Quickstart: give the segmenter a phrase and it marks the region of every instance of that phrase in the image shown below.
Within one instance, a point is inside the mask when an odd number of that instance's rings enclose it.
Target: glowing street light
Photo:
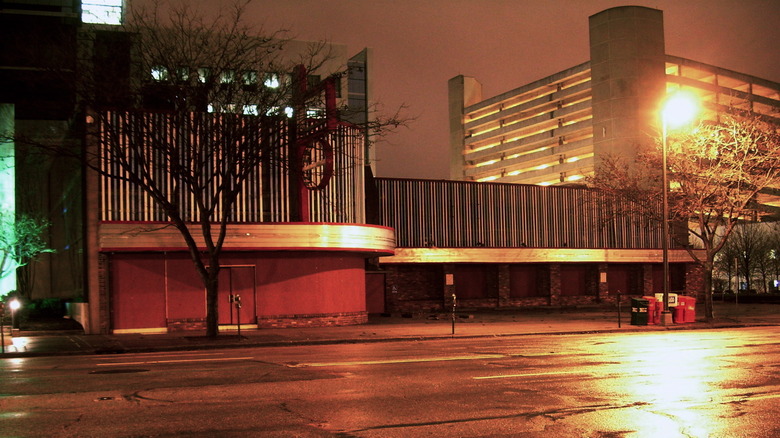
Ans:
[[[698,98],[694,94],[686,92],[677,92],[667,97],[664,103],[662,111],[662,116],[665,127],[672,128],[676,128],[690,123],[700,111]]]
[[[663,292],[662,317],[661,321],[664,326],[672,323],[672,318],[669,309],[670,278],[669,271],[669,226],[668,222],[669,216],[668,206],[667,139],[668,129],[682,126],[690,122],[699,111],[698,99],[692,93],[676,92],[665,99],[661,109],[662,129],[662,143],[663,207],[663,233],[662,244],[663,266]]]
[[[15,327],[15,315],[16,311],[20,308],[21,304],[20,301],[15,298],[8,303],[11,311],[11,332],[13,336],[13,330]]]

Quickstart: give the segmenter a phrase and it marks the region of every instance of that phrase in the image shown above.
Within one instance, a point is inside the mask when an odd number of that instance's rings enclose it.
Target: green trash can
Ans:
[[[648,325],[648,316],[649,300],[641,298],[631,298],[631,325]]]

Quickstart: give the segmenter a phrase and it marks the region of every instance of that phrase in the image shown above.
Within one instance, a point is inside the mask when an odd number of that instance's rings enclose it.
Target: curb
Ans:
[[[504,338],[533,336],[556,335],[561,336],[568,335],[626,333],[695,330],[713,330],[735,328],[770,326],[780,326],[780,323],[701,323],[667,326],[631,326],[637,328],[625,328],[586,330],[575,330],[551,332],[500,333],[465,335],[419,335],[366,338],[311,339],[277,341],[260,341],[243,343],[241,339],[230,343],[225,343],[227,338],[215,340],[213,344],[201,343],[189,345],[185,343],[154,346],[101,348],[56,352],[16,352],[0,354],[1,359],[12,358],[45,357],[91,355],[116,355],[134,353],[217,350],[225,349],[283,347],[325,345],[399,342],[410,341],[430,341],[454,339]]]

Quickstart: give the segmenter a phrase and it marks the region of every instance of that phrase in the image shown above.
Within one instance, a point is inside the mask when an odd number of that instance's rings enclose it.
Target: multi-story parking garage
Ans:
[[[637,148],[652,141],[659,131],[659,110],[664,94],[681,88],[696,94],[704,109],[703,117],[713,119],[729,106],[773,117],[780,116],[780,84],[745,74],[666,54],[664,48],[662,11],[643,7],[629,6],[610,9],[590,17],[590,61],[492,97],[482,97],[481,85],[475,78],[458,76],[450,80],[451,179],[484,182],[488,181],[546,185],[558,185],[576,182],[593,173],[601,156],[610,153],[630,154]]]

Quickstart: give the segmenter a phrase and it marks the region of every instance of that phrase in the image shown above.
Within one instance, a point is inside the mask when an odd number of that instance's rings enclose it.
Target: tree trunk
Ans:
[[[219,333],[218,324],[218,283],[219,267],[208,267],[208,275],[206,281],[206,294],[207,304],[206,308],[207,312],[206,319],[206,335],[209,337],[217,337]]]
[[[714,261],[708,260],[703,267],[703,283],[705,321],[711,322],[714,318],[713,300],[711,290],[712,292],[712,284]]]

